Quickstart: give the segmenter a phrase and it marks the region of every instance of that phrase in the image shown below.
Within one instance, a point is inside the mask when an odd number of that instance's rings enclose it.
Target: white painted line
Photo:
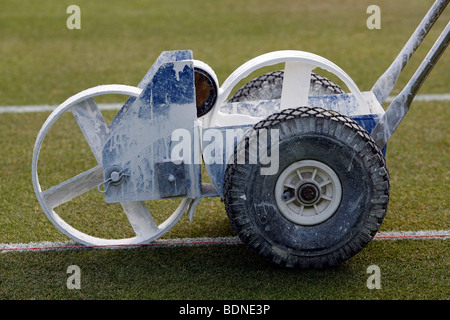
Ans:
[[[442,239],[446,240],[446,239],[450,238],[450,230],[422,230],[418,231],[400,231],[380,232],[375,235],[374,240],[405,240],[410,239],[414,240],[421,239]]]
[[[85,246],[74,241],[69,241],[61,242],[63,241],[50,242],[46,241],[40,242],[21,243],[9,244],[0,244],[0,251],[1,253],[17,251],[31,251],[54,250],[85,249],[125,249],[143,247],[167,247],[190,246],[224,245],[229,244],[241,244],[241,240],[237,237],[214,237],[190,238],[168,239],[159,239],[149,244],[125,245],[99,246]]]
[[[3,113],[23,113],[44,112],[51,112],[59,106],[55,105],[29,105],[27,106],[0,106],[0,114]],[[98,104],[99,109],[102,110],[119,110],[123,105],[124,104],[116,103],[104,103],[102,104]]]
[[[22,113],[45,112],[51,112],[58,106],[54,105],[28,105],[26,106],[0,106],[0,113]],[[443,94],[420,94],[415,97],[414,101],[450,101],[450,93],[445,93]],[[123,104],[117,103],[105,103],[101,104],[98,104],[100,110],[119,110]],[[389,96],[386,100],[386,102],[391,102],[396,96]]]
[[[213,237],[191,238],[169,239],[160,239],[148,244],[143,245],[89,246],[85,246],[73,241],[41,242],[20,243],[10,244],[0,244],[0,252],[3,253],[11,252],[61,250],[103,249],[124,249],[148,247],[169,247],[198,246],[221,245],[230,245],[243,244],[237,236],[235,237]],[[429,230],[425,231],[403,231],[379,232],[374,238],[374,240],[426,240],[437,239],[446,240],[450,238],[450,230]]]
[[[447,94],[420,94],[415,96],[414,101],[446,101],[450,100],[450,93],[445,93]],[[396,96],[389,96],[386,100],[386,102],[392,102],[393,100]]]

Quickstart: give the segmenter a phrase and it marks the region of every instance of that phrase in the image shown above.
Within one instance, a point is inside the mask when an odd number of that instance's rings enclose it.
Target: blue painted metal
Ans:
[[[168,62],[188,60],[193,58],[193,54],[191,50],[181,50],[177,51],[163,51],[148,71],[140,82],[137,87],[142,89],[146,87],[151,81],[156,72],[161,66],[163,64]],[[130,97],[125,103],[114,118],[109,126],[110,129],[113,130],[115,126],[119,123],[123,116],[136,99],[135,97]]]
[[[364,109],[360,105],[354,95],[350,93],[345,93],[343,94],[337,94],[321,96],[309,96],[307,105],[311,107],[320,107],[325,109],[332,110],[351,117],[366,114]],[[248,101],[240,102],[233,102],[222,105],[220,109],[222,113],[229,114],[233,113],[247,115],[254,117],[265,118],[276,112],[281,111],[281,99],[269,99],[267,100]],[[371,112],[374,114],[380,114],[385,112],[380,106],[377,107],[371,100],[372,96],[363,92],[363,96],[369,102],[368,105],[372,108],[377,108]],[[299,107],[302,105],[296,105],[295,107]]]
[[[233,139],[231,142],[232,147],[227,147],[226,143],[229,143],[229,137],[227,137],[227,132],[237,132],[238,130],[242,130],[242,137],[246,131],[253,127],[250,125],[243,125],[241,126],[226,126],[218,128],[214,128],[215,130],[219,130],[222,135],[223,146],[223,150],[221,160],[217,161],[209,161],[206,154],[203,155],[205,162],[205,167],[208,173],[208,175],[217,192],[219,196],[223,198],[223,189],[225,174],[226,167],[230,157],[233,153],[236,146],[240,139]]]
[[[165,178],[172,180],[169,174],[162,172],[172,166],[163,164],[171,161],[171,135],[174,130],[182,128],[193,134],[193,125],[196,118],[196,111],[193,62],[188,50],[175,54],[166,54],[156,63],[157,67],[151,68],[142,82],[144,87],[141,95],[131,102],[127,102],[115,120],[114,125],[110,126],[111,133],[103,148],[102,159],[105,180],[109,179],[108,173],[111,167],[119,167],[127,173],[119,183],[111,184],[105,191],[105,202],[114,202],[154,200],[169,196],[182,196],[188,198],[196,198],[201,196],[200,164],[181,163],[184,178],[178,177],[176,183],[184,183],[183,187],[179,186],[170,191],[165,184],[160,182]],[[183,60],[166,61],[170,58]]]
[[[175,163],[171,161],[167,161],[163,162],[156,163],[155,167],[160,196],[163,198],[168,197],[173,197],[184,196],[187,194],[186,183],[185,163]]]
[[[361,115],[350,117],[351,118],[359,124],[370,134],[376,126],[382,117],[382,114],[368,114],[366,115]],[[386,156],[387,144],[382,148],[382,152],[384,156]]]

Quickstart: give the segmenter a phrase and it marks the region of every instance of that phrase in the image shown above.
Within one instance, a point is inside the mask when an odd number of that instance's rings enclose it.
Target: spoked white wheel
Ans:
[[[342,195],[341,184],[337,175],[330,167],[321,162],[313,160],[301,160],[290,165],[282,172],[278,178],[275,190],[276,201],[281,213],[288,219],[293,222],[300,225],[312,225],[320,223],[326,220],[334,214],[340,203]]]
[[[160,204],[159,209],[172,211],[156,219],[149,203],[143,201],[137,202],[123,202],[119,204],[108,204],[104,202],[102,194],[98,192],[97,187],[104,181],[101,155],[104,142],[108,137],[110,131],[93,97],[105,95],[122,95],[136,97],[142,92],[140,88],[123,85],[103,85],[80,92],[67,100],[51,113],[38,134],[33,154],[32,167],[33,184],[36,195],[43,210],[52,223],[63,233],[78,242],[87,245],[99,246],[118,245],[128,245],[148,243],[162,236],[178,221],[191,203],[192,199],[166,200],[161,201],[176,201],[175,205],[166,203]],[[57,120],[65,121],[65,115],[70,109],[89,147],[85,150],[75,151],[76,155],[83,155],[91,151],[93,155],[90,167],[81,169],[80,173],[56,182],[60,178],[53,166],[77,166],[84,161],[76,160],[66,165],[69,151],[72,143],[65,136],[65,129],[56,132],[61,147],[50,147],[55,143],[52,129],[51,139],[45,139]],[[100,228],[105,219],[109,219],[107,214],[116,215],[118,210],[125,214],[123,219],[112,220],[107,237],[98,236],[96,229]],[[42,188],[38,173],[47,172],[46,176],[41,176],[41,180],[51,181],[50,187]],[[38,166],[41,154],[47,152],[44,160],[48,160]],[[122,237],[123,229],[130,228],[130,236]],[[90,219],[101,219],[90,223],[94,226],[78,227],[84,223],[89,225]],[[67,152],[61,149],[65,147],[69,148]],[[122,228],[120,222],[128,225]],[[97,198],[96,202],[91,202],[92,198]]]

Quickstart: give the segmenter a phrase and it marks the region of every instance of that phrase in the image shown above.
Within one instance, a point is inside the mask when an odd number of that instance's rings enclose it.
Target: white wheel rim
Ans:
[[[341,201],[342,195],[342,189],[340,181],[335,172],[327,165],[321,162],[314,160],[302,160],[294,163],[287,167],[279,176],[275,188],[275,194],[276,202],[280,211],[283,216],[292,222],[299,225],[314,225],[322,223],[331,217],[336,211]]]
[[[103,179],[101,163],[97,166],[59,184],[53,187],[43,191],[39,182],[38,169],[39,154],[45,137],[52,126],[61,115],[87,100],[97,96],[113,94],[118,94],[138,97],[143,89],[124,85],[103,85],[83,91],[68,99],[51,113],[38,134],[33,154],[32,169],[33,186],[38,200],[43,210],[51,222],[63,233],[78,242],[87,245],[95,246],[130,245],[148,243],[162,236],[178,221],[194,199],[183,199],[174,212],[161,225],[156,225],[144,202],[125,202],[121,204],[136,234],[136,237],[117,239],[106,239],[93,236],[77,230],[61,218],[54,209],[58,206],[96,187]],[[95,126],[101,124],[98,119],[91,119]],[[93,149],[99,149],[94,147],[90,144]]]

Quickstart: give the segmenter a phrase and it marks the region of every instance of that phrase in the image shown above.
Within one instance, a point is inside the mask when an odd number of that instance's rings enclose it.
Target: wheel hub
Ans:
[[[315,203],[319,198],[320,200],[320,190],[318,186],[317,187],[315,183],[306,182],[299,187],[297,192],[297,196],[300,202],[303,204],[307,205],[311,205]]]
[[[277,204],[280,211],[283,216],[292,222],[299,225],[313,225],[321,223],[325,221],[335,213],[341,201],[342,193],[342,189],[340,181],[334,170],[322,162],[314,160],[301,160],[291,164],[279,175],[275,188],[275,195]]]

